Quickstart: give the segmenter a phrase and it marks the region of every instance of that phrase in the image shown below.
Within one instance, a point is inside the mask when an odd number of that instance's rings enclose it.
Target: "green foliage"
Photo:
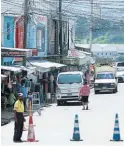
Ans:
[[[110,44],[114,44],[112,43],[119,44],[123,44],[124,42],[124,23],[121,21],[116,24],[113,22],[107,20],[95,19],[94,18],[93,33],[93,43],[97,43],[106,44],[104,43]],[[90,29],[89,31],[90,26],[89,23],[86,18],[80,18],[77,20],[76,29],[76,42],[78,39],[78,42],[83,43],[88,43],[89,39],[89,33]]]
[[[117,61],[124,61],[124,55],[117,57]]]

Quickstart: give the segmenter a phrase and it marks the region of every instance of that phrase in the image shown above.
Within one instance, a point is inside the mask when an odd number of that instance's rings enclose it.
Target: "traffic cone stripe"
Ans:
[[[114,126],[114,128],[119,128],[119,126]]]
[[[75,117],[75,121],[78,121],[78,117]]]
[[[114,128],[114,131],[119,131],[119,130],[118,126],[117,128]]]
[[[77,128],[79,127],[79,124],[78,123],[74,123],[74,127]]]
[[[114,131],[114,134],[120,134],[120,132],[118,131]]]
[[[119,123],[115,122],[115,126],[119,126]]]
[[[79,130],[78,130],[73,133],[75,134],[79,134]]]
[[[79,128],[74,127],[74,131],[79,131]]]

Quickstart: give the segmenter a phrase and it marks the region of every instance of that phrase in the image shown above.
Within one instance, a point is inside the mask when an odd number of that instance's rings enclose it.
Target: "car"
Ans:
[[[118,67],[117,72],[117,76],[119,84],[120,83],[124,83],[124,69],[119,69]]]
[[[118,81],[116,75],[112,72],[100,72],[96,74],[94,85],[94,90],[95,94],[99,94],[97,93],[102,92],[109,91],[115,93],[118,91]]]
[[[116,69],[118,81],[119,83],[122,82],[120,83],[124,82],[124,62],[117,62],[116,65]]]

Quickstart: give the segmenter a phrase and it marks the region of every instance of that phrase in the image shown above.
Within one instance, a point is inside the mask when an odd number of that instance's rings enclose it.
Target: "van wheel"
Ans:
[[[113,93],[117,93],[118,91],[117,86],[113,91]]]
[[[96,90],[95,91],[94,89],[94,93],[97,94],[100,92]]]
[[[60,106],[61,104],[61,102],[59,101],[57,101],[57,106]]]

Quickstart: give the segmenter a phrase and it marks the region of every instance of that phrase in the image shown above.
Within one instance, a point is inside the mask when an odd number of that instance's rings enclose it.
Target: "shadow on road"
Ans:
[[[64,103],[58,106],[82,106],[82,103],[80,102],[67,102],[65,103]]]
[[[106,94],[114,94],[116,93],[108,92],[100,92],[97,94],[94,95]]]

